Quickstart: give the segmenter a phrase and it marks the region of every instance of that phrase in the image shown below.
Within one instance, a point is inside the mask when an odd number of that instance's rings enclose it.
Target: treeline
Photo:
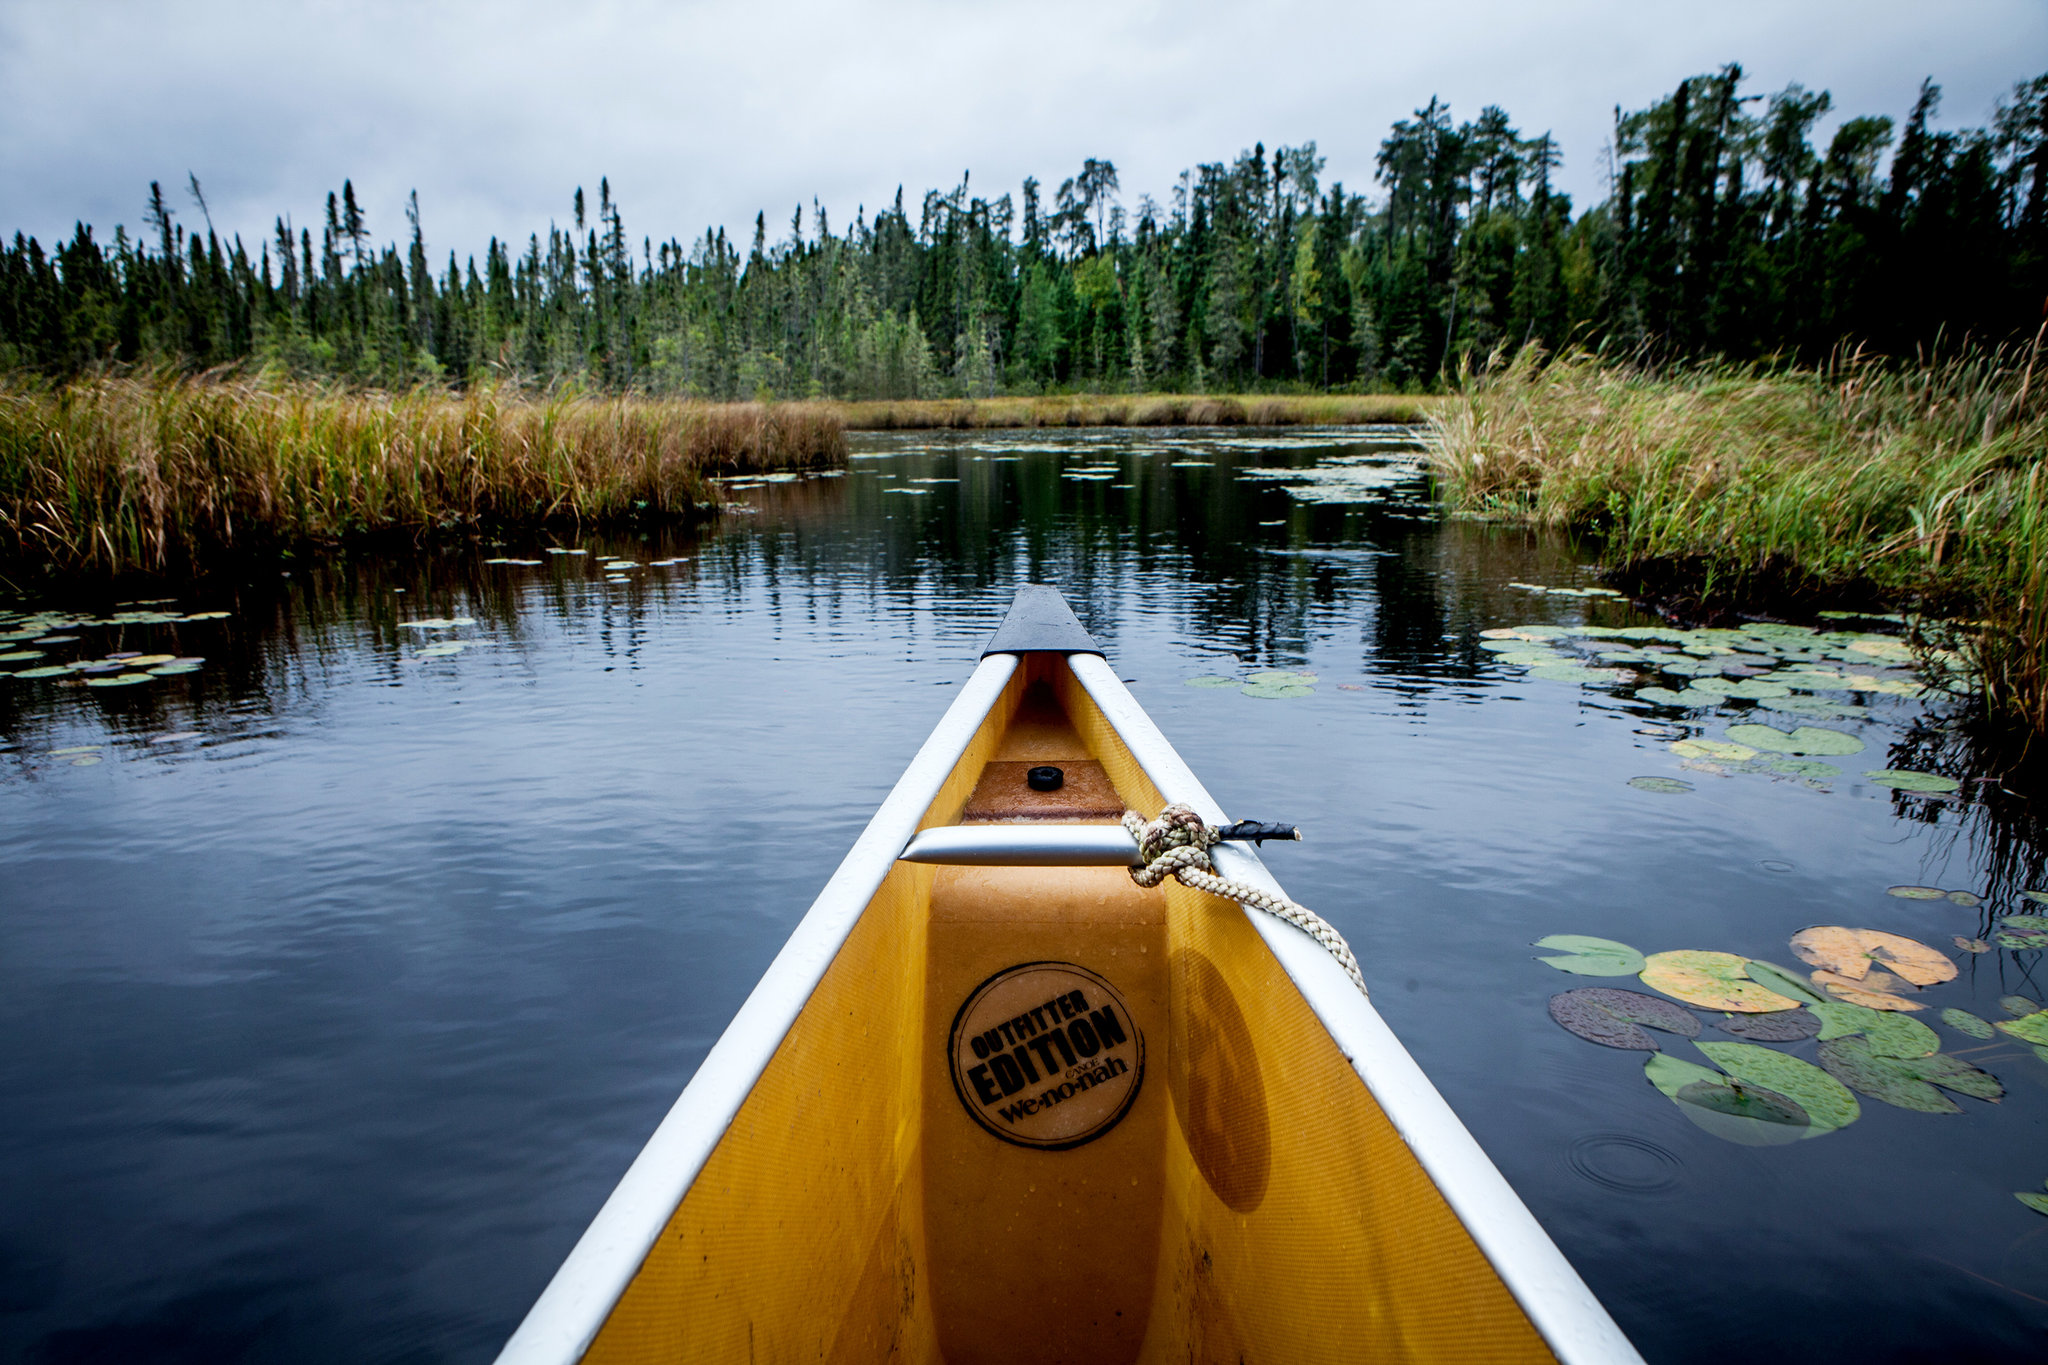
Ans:
[[[1902,128],[1883,117],[1848,118],[1819,152],[1811,134],[1832,104],[1827,93],[1743,94],[1740,67],[1688,80],[1649,109],[1615,114],[1607,199],[1580,213],[1552,184],[1561,156],[1549,135],[1525,137],[1497,107],[1461,124],[1439,100],[1394,126],[1380,147],[1374,196],[1325,183],[1316,144],[1253,150],[1182,173],[1164,204],[1145,194],[1126,207],[1114,165],[1094,159],[1048,194],[1035,179],[991,200],[961,185],[833,227],[822,208],[798,209],[776,241],[762,216],[745,248],[716,229],[691,242],[631,238],[606,182],[591,206],[577,190],[571,223],[517,245],[493,239],[481,260],[432,259],[413,196],[406,243],[376,247],[351,183],[330,198],[318,232],[280,218],[269,241],[224,240],[212,229],[198,181],[188,191],[206,226],[189,228],[153,184],[142,236],[99,241],[87,225],[50,251],[19,234],[0,254],[0,367],[61,378],[110,364],[202,369],[248,362],[285,375],[385,387],[494,380],[704,396],[894,398],[1063,390],[1415,389],[1432,386],[1470,356],[1579,343],[1673,356],[1817,357],[1848,340],[1883,351],[2032,334],[2048,301],[2048,74],[2015,87],[1981,129],[1937,131],[1938,88],[1927,82]]]

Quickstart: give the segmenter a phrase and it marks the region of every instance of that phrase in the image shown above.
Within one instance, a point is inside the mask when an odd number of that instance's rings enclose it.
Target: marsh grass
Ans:
[[[400,395],[208,379],[92,378],[58,387],[0,383],[0,559],[70,571],[183,572],[225,552],[337,541],[349,535],[687,515],[716,503],[711,475],[839,463],[845,455],[844,424],[822,404],[713,404],[577,394],[531,397],[485,389],[462,395],[424,389]]]
[[[870,430],[1100,427],[1350,425],[1377,423],[1417,423],[1440,398],[1402,395],[1090,395],[931,400],[887,400],[833,404],[849,429]]]
[[[1773,371],[1714,366],[1659,372],[1575,354],[1547,363],[1532,354],[1472,380],[1429,417],[1432,470],[1447,503],[1469,512],[1600,531],[1611,566],[1624,574],[1680,574],[1694,582],[1701,600],[1755,604],[1774,595],[1862,593],[1925,612],[1977,619],[1960,639],[1988,716],[2038,736],[2048,731],[2048,433],[2038,341],[2031,348],[1911,365],[1885,364],[1850,354],[1821,369]]]

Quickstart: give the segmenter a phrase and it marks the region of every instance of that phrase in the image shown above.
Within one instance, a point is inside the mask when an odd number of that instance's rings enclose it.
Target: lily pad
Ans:
[[[1767,761],[1765,765],[1769,771],[1785,775],[1801,777],[1816,781],[1825,781],[1841,777],[1840,769],[1834,765],[1815,760],[1803,759],[1776,759]]]
[[[1843,1001],[1831,1001],[1809,1007],[1823,1021],[1819,1037],[1824,1041],[1861,1034],[1870,1040],[1872,1051],[1881,1056],[1911,1058],[1929,1055],[1939,1050],[1941,1040],[1930,1027],[1901,1013],[1873,1009]]]
[[[1681,691],[1659,686],[1647,686],[1636,689],[1633,695],[1636,699],[1662,705],[1686,707],[1710,706],[1716,704],[1717,697],[1689,688]]]
[[[1565,991],[1552,996],[1548,1004],[1549,1013],[1560,1026],[1590,1042],[1620,1049],[1654,1051],[1660,1047],[1642,1026],[1693,1038],[1700,1030],[1699,1019],[1688,1010],[1642,993],[1612,988],[1591,987]]]
[[[1706,739],[1687,739],[1674,742],[1668,746],[1670,751],[1683,757],[1733,762],[1740,762],[1756,757],[1758,751],[1744,744]]]
[[[1703,1008],[1734,1013],[1760,1013],[1791,1008],[1800,1003],[1749,979],[1744,971],[1748,960],[1734,954],[1696,950],[1674,950],[1650,955],[1639,977],[1645,984],[1675,998]]]
[[[1865,772],[1865,777],[1873,783],[1897,790],[1920,793],[1947,793],[1956,791],[1960,784],[1954,779],[1938,775],[1910,770],[1885,769]]]
[[[1534,946],[1559,950],[1563,955],[1537,958],[1542,962],[1569,973],[1593,976],[1633,976],[1643,970],[1646,960],[1635,948],[1616,941],[1586,935],[1558,934],[1537,940]]]
[[[2040,890],[2027,889],[2019,892],[2019,896],[2039,904],[2048,905],[2048,893]]]
[[[1882,637],[1866,637],[1851,641],[1845,646],[1848,651],[1891,662],[1910,662],[1914,656],[1910,646],[1899,640]]]
[[[39,650],[15,650],[0,654],[0,663],[23,662],[30,661],[44,657],[44,652]]]
[[[464,641],[445,641],[425,646],[418,650],[418,656],[423,658],[434,657],[449,657],[461,652],[468,647]]]
[[[2018,1018],[1996,1022],[1995,1028],[2037,1047],[2048,1047],[2048,1011],[2037,1011]]]
[[[1994,927],[1993,938],[1998,945],[2011,950],[2024,951],[2048,948],[2048,916],[2030,915],[2016,915],[2004,918]]]
[[[1187,679],[1185,685],[1200,688],[1236,688],[1241,684],[1237,678],[1223,675],[1211,674],[1197,676]]]
[[[1944,899],[1947,894],[1942,889],[1934,887],[1907,885],[1900,885],[1887,888],[1887,895],[1904,899],[1930,901]]]
[[[86,680],[86,686],[100,688],[131,686],[154,681],[147,673],[122,673],[114,676],[93,677]]]
[[[1789,696],[1781,698],[1758,698],[1758,704],[1762,709],[1820,719],[1848,719],[1870,714],[1869,709],[1852,703],[1837,703],[1813,697]]]
[[[1573,663],[1533,665],[1529,670],[1530,676],[1551,681],[1590,683],[1621,680],[1629,675],[1623,670],[1595,668]]]
[[[1724,1015],[1713,1021],[1718,1028],[1746,1041],[1757,1042],[1795,1042],[1817,1035],[1821,1027],[1820,1018],[1807,1009],[1799,1008],[1765,1013]]]
[[[1314,689],[1308,685],[1286,682],[1249,682],[1241,688],[1243,695],[1263,699],[1286,699],[1313,696]]]
[[[1749,959],[1745,970],[1750,979],[1781,995],[1808,1005],[1816,1005],[1827,1002],[1828,998],[1800,974],[1773,963],[1757,959]]]
[[[1861,1094],[1901,1108],[1928,1113],[1961,1113],[1960,1106],[1908,1069],[1900,1060],[1877,1055],[1864,1037],[1847,1037],[1820,1042],[1819,1055],[1821,1065],[1831,1077]]]
[[[1992,945],[1984,940],[1957,935],[1952,940],[1960,950],[1975,954],[1980,954],[1992,951]]]
[[[1780,1125],[1795,1129],[1808,1129],[1812,1127],[1811,1119],[1805,1110],[1789,1097],[1759,1087],[1734,1085],[1722,1080],[1701,1080],[1687,1084],[1673,1097],[1680,1102],[1724,1116]]]
[[[1965,908],[1974,908],[1982,904],[1982,898],[1971,892],[1964,890],[1951,890],[1946,893],[1945,899],[1952,903]]]
[[[1992,1040],[1996,1035],[1991,1023],[1972,1013],[1958,1008],[1943,1009],[1940,1015],[1941,1020],[1950,1027],[1970,1037],[1982,1040]]]
[[[1926,1008],[1925,1004],[1912,999],[1907,995],[1908,985],[1902,979],[1880,969],[1870,969],[1862,978],[1853,978],[1822,968],[1811,973],[1811,980],[1825,989],[1838,1001],[1854,1004],[1879,1011],[1917,1012]]]
[[[39,667],[21,671],[10,675],[17,678],[30,679],[40,679],[65,675],[72,671],[69,667],[60,665]]]
[[[1693,785],[1684,780],[1658,776],[1639,776],[1628,779],[1628,785],[1641,790],[1665,794],[1679,794],[1688,793],[1694,790]]]
[[[1808,1115],[1817,1134],[1846,1126],[1860,1116],[1860,1105],[1838,1079],[1810,1063],[1770,1048],[1748,1043],[1705,1042],[1697,1045],[1705,1054],[1737,1080],[1793,1099]]]
[[[2014,1198],[2037,1213],[2048,1215],[2048,1194],[2033,1192],[2015,1192]]]
[[[1756,723],[1732,726],[1728,732],[1730,740],[1762,750],[1799,755],[1840,756],[1858,753],[1866,747],[1862,739],[1846,733],[1813,726],[1799,726],[1790,733]]]
[[[1763,678],[1752,677],[1739,680],[1726,688],[1726,696],[1754,700],[1789,697],[1791,689],[1781,683]]]
[[[1775,1145],[1798,1141],[1807,1135],[1808,1124],[1790,1123],[1718,1112],[1726,1106],[1722,1096],[1709,1097],[1708,1086],[1734,1088],[1730,1078],[1722,1073],[1658,1052],[1645,1061],[1645,1078],[1676,1105],[1687,1119],[1714,1136],[1744,1145],[1758,1146]],[[1693,1103],[1682,1097],[1690,1087],[1703,1087],[1691,1091],[1692,1097],[1708,1103]],[[1786,1097],[1779,1097],[1789,1104],[1797,1104]],[[1779,1113],[1773,1116],[1781,1120],[1786,1115]]]
[[[1873,964],[1882,964],[1916,986],[1926,986],[1954,979],[1956,966],[1944,953],[1906,937],[1879,931],[1838,926],[1809,926],[1791,937],[1791,946],[1802,961],[1854,980],[1862,980]]]
[[[204,611],[187,614],[180,619],[186,622],[196,622],[228,619],[232,613],[225,611]]]
[[[2009,1016],[2023,1017],[2041,1010],[2043,1005],[2028,997],[2012,994],[2000,998],[1999,1003]]]
[[[1246,680],[1255,683],[1275,683],[1312,684],[1319,680],[1319,675],[1312,672],[1280,669],[1264,669],[1251,672],[1246,675]]]

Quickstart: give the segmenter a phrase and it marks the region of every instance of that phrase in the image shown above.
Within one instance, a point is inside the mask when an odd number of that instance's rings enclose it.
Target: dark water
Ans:
[[[1551,1023],[1544,1002],[1567,987],[1634,983],[1565,976],[1532,960],[1531,939],[1560,931],[1791,961],[1787,937],[1810,923],[1889,929],[1949,950],[2041,884],[2039,856],[1991,788],[1933,801],[1870,785],[1863,769],[1968,764],[1928,731],[1918,702],[1881,697],[1843,728],[1869,743],[1833,783],[1683,769],[1667,742],[1762,715],[1672,712],[1629,700],[1626,686],[1534,679],[1479,648],[1479,630],[1535,622],[1646,623],[1622,605],[1510,588],[1592,583],[1570,542],[1428,517],[1412,480],[1367,501],[1306,501],[1246,469],[1321,466],[1323,497],[1366,498],[1384,435],[1103,435],[873,438],[846,476],[738,489],[739,510],[702,536],[594,537],[578,544],[648,565],[607,583],[593,556],[542,555],[538,544],[311,566],[184,594],[176,608],[229,610],[226,621],[73,629],[48,657],[127,650],[206,657],[200,672],[121,689],[0,682],[0,1356],[41,1361],[486,1361],[517,1322],[948,702],[1017,583],[1059,583],[1157,720],[1232,813],[1300,822],[1310,841],[1269,855],[1284,884],[1350,936],[1382,1012],[1650,1359],[2040,1360],[2048,1322],[2048,1221],[2012,1199],[2048,1178],[2048,1065],[2014,1040],[1941,1039],[2003,1080],[2006,1099],[1936,1116],[1864,1100],[1861,1120],[1821,1139],[1758,1149],[1713,1138],[1642,1080],[1642,1054],[1591,1046]],[[2001,994],[2043,995],[2033,952],[1974,955],[1928,1001],[2002,1020]],[[1312,695],[1275,701],[1184,681],[1269,667],[1314,671]],[[1887,896],[1904,883],[1977,892],[1982,908]],[[1630,787],[1645,774],[1691,781],[1679,796]],[[475,623],[424,632],[398,623],[438,616]],[[103,614],[111,602],[30,603]]]

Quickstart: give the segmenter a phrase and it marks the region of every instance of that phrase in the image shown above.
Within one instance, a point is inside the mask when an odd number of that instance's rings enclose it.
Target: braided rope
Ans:
[[[1356,959],[1341,933],[1321,917],[1297,903],[1248,884],[1218,876],[1207,850],[1220,840],[1220,835],[1186,804],[1167,804],[1157,820],[1148,822],[1135,811],[1126,810],[1120,823],[1138,845],[1146,865],[1129,869],[1133,881],[1141,887],[1153,888],[1171,876],[1193,889],[1226,898],[1274,916],[1306,932],[1331,953],[1363,995],[1368,993]]]

